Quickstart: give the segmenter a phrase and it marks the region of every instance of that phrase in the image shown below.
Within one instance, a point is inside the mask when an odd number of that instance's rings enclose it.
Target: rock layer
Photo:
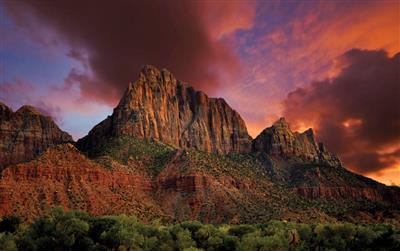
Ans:
[[[71,142],[72,138],[69,134],[59,129],[58,127],[51,118],[51,117],[40,114],[34,107],[28,106],[24,106],[15,112],[14,112],[8,107],[0,102],[0,169],[8,165],[30,160],[37,156],[47,148],[54,145],[66,142]]]
[[[231,222],[242,221],[245,216],[240,213],[241,208],[246,207],[250,210],[257,206],[261,207],[267,203],[268,197],[259,194],[261,187],[260,182],[256,182],[247,178],[235,179],[227,174],[227,176],[215,177],[207,173],[192,171],[188,173],[184,173],[180,170],[180,166],[187,166],[187,161],[182,154],[177,154],[172,163],[167,165],[157,177],[153,177],[148,173],[134,171],[135,162],[114,170],[114,164],[110,169],[106,169],[97,162],[89,159],[81,153],[71,144],[64,144],[49,148],[36,159],[29,162],[9,166],[0,173],[0,216],[15,214],[21,215],[28,221],[32,220],[54,207],[61,206],[67,209],[80,209],[95,215],[132,214],[145,221],[156,219],[171,220],[200,219],[206,222]]]
[[[147,219],[162,215],[149,193],[152,189],[152,185],[148,177],[127,172],[106,170],[95,162],[88,159],[83,155],[71,144],[64,144],[49,148],[38,158],[29,162],[10,166],[2,171],[0,182],[0,215],[16,214],[26,217],[26,220],[31,220],[56,206],[61,206],[67,209],[81,209],[96,215],[130,213],[134,213]],[[146,215],[139,215],[144,211]]]
[[[130,136],[161,141],[179,148],[191,148],[211,152],[225,153],[232,152],[246,152],[250,151],[251,140],[243,120],[238,113],[234,110],[221,98],[210,98],[201,91],[197,91],[176,79],[170,72],[165,69],[161,71],[151,66],[145,66],[136,82],[130,83],[122,99],[114,110],[113,114],[92,129],[87,136],[77,142],[80,149],[86,150],[104,141],[107,137]]]

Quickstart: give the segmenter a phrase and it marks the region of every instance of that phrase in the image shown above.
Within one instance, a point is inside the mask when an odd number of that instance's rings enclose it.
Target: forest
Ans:
[[[188,221],[172,224],[164,224],[156,220],[149,224],[140,223],[136,217],[123,215],[115,216],[93,216],[81,211],[70,211],[66,212],[61,208],[55,208],[48,215],[42,216],[30,224],[22,223],[19,217],[13,215],[2,218],[0,222],[0,250],[8,251],[21,250],[25,251],[56,250],[64,251],[71,250],[80,250],[84,251],[97,250],[101,251],[112,250],[162,250],[166,251],[183,250],[187,251],[204,250],[219,250],[223,251],[240,250],[338,250],[400,250],[400,229],[390,224],[375,224],[329,223],[309,224],[281,221],[271,221],[260,224],[222,225],[205,224],[195,221]]]

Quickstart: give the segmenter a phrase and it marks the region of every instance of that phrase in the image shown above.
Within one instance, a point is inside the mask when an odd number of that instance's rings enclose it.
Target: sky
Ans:
[[[135,80],[144,64],[169,69],[176,77],[213,97],[223,97],[245,120],[250,134],[254,137],[280,117],[284,116],[294,130],[302,131],[310,127],[314,128],[318,141],[323,141],[328,150],[337,153],[349,169],[388,184],[400,184],[400,53],[400,0],[316,1],[267,0],[259,1],[123,1],[100,1],[0,0],[0,100],[16,110],[23,104],[31,104],[54,118],[60,127],[78,139],[87,134],[92,127],[112,113],[128,83]]]

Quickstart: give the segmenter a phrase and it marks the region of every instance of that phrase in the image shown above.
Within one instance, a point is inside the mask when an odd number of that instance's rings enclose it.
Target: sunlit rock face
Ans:
[[[84,150],[92,147],[109,137],[128,136],[160,141],[179,148],[191,148],[211,152],[225,153],[234,152],[246,152],[250,151],[251,140],[243,120],[238,113],[234,110],[221,98],[209,98],[205,93],[195,90],[191,87],[179,81],[167,70],[160,71],[152,66],[145,66],[140,73],[137,81],[129,84],[128,88],[111,116],[104,120],[90,131],[89,135],[78,141],[78,147]]]
[[[30,160],[37,156],[49,147],[55,145],[66,142],[72,142],[72,137],[67,133],[61,130],[49,116],[45,116],[39,113],[34,107],[28,106],[24,106],[15,112],[14,112],[8,107],[0,102],[0,169],[8,165]]]
[[[271,126],[262,131],[263,132],[252,141],[252,150],[257,153],[264,153],[276,158],[286,159],[294,157],[300,160],[311,162],[328,164],[332,166],[340,166],[342,165],[338,157],[334,154],[327,152],[323,144],[321,143],[316,143],[315,137],[312,129],[311,128],[302,133],[293,132],[284,118],[281,118]]]

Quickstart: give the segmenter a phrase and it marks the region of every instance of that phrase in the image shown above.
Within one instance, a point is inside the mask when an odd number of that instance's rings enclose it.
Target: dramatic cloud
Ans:
[[[398,1],[303,1],[292,3],[285,1],[260,1],[257,6],[257,13],[254,28],[237,33],[236,45],[244,66],[245,77],[236,84],[230,82],[221,93],[233,107],[237,108],[246,121],[253,136],[257,136],[260,131],[271,124],[273,120],[281,116],[283,111],[281,103],[288,93],[298,87],[307,85],[313,81],[336,75],[337,71],[333,68],[335,58],[353,48],[376,50],[384,49],[391,56],[400,51],[399,8]]]
[[[300,87],[288,100],[306,105],[308,112],[302,112],[302,117],[291,114],[298,129],[316,125],[320,131],[320,137],[354,169],[390,184],[392,178],[382,179],[382,170],[389,176],[400,177],[400,168],[390,169],[396,165],[398,145],[386,131],[396,134],[390,121],[379,124],[382,116],[372,117],[366,113],[379,114],[375,110],[380,109],[390,101],[396,107],[395,101],[381,96],[389,89],[381,83],[384,78],[377,80],[373,91],[368,78],[368,88],[333,88],[335,82],[344,77],[347,67],[362,67],[356,55],[341,57],[334,68],[335,58],[353,48],[388,51],[386,57],[383,52],[375,52],[374,60],[367,58],[366,63],[381,58],[384,63],[395,62],[391,59],[400,49],[399,16],[398,1],[301,1],[297,2],[279,1],[132,1],[118,0],[114,2],[89,0],[83,1],[20,0],[16,1],[0,1],[0,31],[3,37],[0,47],[0,76],[4,91],[2,100],[15,106],[24,102],[41,106],[62,119],[67,130],[79,138],[111,112],[129,81],[135,80],[142,65],[149,64],[170,69],[178,79],[186,81],[211,95],[224,97],[230,105],[240,113],[246,121],[250,134],[255,137],[262,130],[287,111],[290,104],[282,104],[288,93]],[[18,79],[27,79],[35,90],[26,91]],[[306,88],[310,82],[336,76],[338,80],[317,82]],[[370,92],[376,93],[362,107],[360,99],[368,96]],[[349,93],[355,97],[341,100],[337,98]],[[360,78],[368,73],[364,70],[353,75]],[[313,96],[322,93],[326,100]],[[338,123],[330,125],[329,121]]]
[[[308,87],[299,88],[288,94],[287,98],[284,103],[284,114],[293,123],[294,127],[301,128],[312,126],[316,129],[319,140],[325,142],[330,150],[338,153],[349,167],[364,174],[378,172],[388,168],[400,165],[400,52],[390,58],[385,51],[373,51],[353,49],[337,59],[337,66],[340,70],[337,76],[329,80],[314,82]]]
[[[81,62],[83,66],[89,68],[82,72],[72,71],[68,79],[79,82],[82,96],[91,100],[104,101],[114,106],[129,81],[135,80],[137,73],[144,64],[153,64],[159,67],[166,67],[175,73],[179,78],[207,91],[211,91],[218,87],[220,72],[239,72],[238,59],[231,53],[229,45],[220,43],[219,39],[235,30],[251,27],[254,14],[254,5],[237,2],[232,2],[226,11],[221,4],[207,3],[200,5],[194,1],[176,1],[172,3],[168,1],[115,1],[111,4],[107,1],[83,1],[78,4],[74,1],[11,1],[6,3],[8,13],[18,25],[27,29],[32,37],[51,45],[58,42],[65,43],[71,47],[70,57]],[[236,18],[240,11],[242,15],[240,19]],[[47,27],[41,29],[36,27]]]

